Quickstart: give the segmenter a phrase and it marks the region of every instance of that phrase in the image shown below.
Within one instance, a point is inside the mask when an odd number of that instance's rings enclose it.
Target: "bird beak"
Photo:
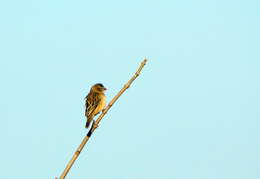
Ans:
[[[108,89],[104,87],[103,90],[106,91]]]

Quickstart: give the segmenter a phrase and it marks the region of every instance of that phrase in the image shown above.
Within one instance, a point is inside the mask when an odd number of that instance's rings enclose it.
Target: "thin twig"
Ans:
[[[136,71],[134,75],[123,87],[117,94],[109,103],[99,116],[96,121],[95,124],[97,125],[93,125],[94,123],[92,125],[91,129],[89,131],[85,137],[83,139],[81,143],[74,154],[71,160],[70,160],[62,174],[61,173],[60,179],[64,179],[70,170],[73,164],[78,157],[85,145],[88,141],[91,136],[96,129],[98,125],[102,119],[106,114],[108,111],[112,106],[125,91],[125,90],[129,88],[133,81],[139,76],[141,71],[145,65],[147,61],[147,59],[144,59],[141,64],[137,71]]]

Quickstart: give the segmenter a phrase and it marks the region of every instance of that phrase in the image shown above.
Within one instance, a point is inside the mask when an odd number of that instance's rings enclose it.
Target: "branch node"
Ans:
[[[125,84],[123,88],[128,89],[130,86],[130,84]]]

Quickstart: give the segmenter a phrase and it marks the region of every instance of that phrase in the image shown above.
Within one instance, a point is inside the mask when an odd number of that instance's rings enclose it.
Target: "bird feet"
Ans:
[[[92,123],[93,129],[99,128],[98,127],[98,125],[94,119],[93,121],[93,125]]]

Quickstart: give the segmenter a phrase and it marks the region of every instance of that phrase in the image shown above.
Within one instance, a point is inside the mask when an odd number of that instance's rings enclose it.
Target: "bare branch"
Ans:
[[[147,59],[144,59],[140,65],[140,66],[133,76],[123,87],[117,94],[109,103],[99,116],[96,121],[95,124],[97,125],[93,125],[95,123],[92,123],[92,126],[88,133],[87,134],[83,139],[81,143],[74,154],[71,160],[70,160],[62,174],[61,173],[60,179],[64,179],[70,170],[75,161],[78,157],[85,145],[88,141],[94,131],[95,131],[103,117],[105,116],[108,111],[112,106],[125,91],[125,90],[129,88],[133,81],[139,76],[141,71],[145,65],[147,61]]]

